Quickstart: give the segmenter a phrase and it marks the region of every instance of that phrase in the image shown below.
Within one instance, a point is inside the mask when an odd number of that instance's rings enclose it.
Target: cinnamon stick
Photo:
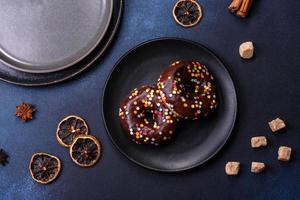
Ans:
[[[235,12],[238,10],[239,10],[240,7],[243,1],[244,0],[233,0],[231,4],[230,4],[228,8],[230,12],[234,13]]]
[[[235,14],[238,16],[244,18],[247,16],[250,9],[252,5],[254,0],[243,0],[243,1],[237,13]]]

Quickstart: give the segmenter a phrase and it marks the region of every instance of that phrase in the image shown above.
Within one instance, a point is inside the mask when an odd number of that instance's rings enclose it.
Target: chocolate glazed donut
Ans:
[[[216,88],[213,75],[210,73],[206,67],[198,62],[194,61],[189,62],[187,61],[176,61],[170,65],[167,69],[163,71],[158,80],[157,85],[158,89],[161,91],[160,94],[163,100],[168,107],[175,113],[180,117],[186,119],[191,119],[195,120],[209,115],[215,111],[217,107],[217,103]]]
[[[176,126],[178,119],[174,113],[164,104],[159,94],[160,93],[156,88],[149,86],[144,86],[133,90],[123,101],[120,106],[119,115],[121,126],[126,132],[133,141],[138,144],[149,144],[158,145],[164,143],[169,140],[173,137]]]

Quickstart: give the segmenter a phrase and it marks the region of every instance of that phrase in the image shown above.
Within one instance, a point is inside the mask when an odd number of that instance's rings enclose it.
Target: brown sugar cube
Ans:
[[[281,146],[278,151],[278,160],[283,161],[289,161],[291,156],[291,151],[293,150],[289,147],[283,146]]]
[[[241,58],[246,59],[251,59],[253,57],[254,53],[254,47],[253,42],[249,41],[242,43],[239,48],[239,53],[241,57]]]
[[[238,175],[240,167],[240,163],[238,162],[227,162],[226,166],[225,167],[225,171],[227,175]]]
[[[253,148],[257,148],[265,146],[267,146],[267,140],[265,136],[259,136],[255,137],[252,137],[251,140],[251,147]]]
[[[275,132],[280,130],[286,127],[285,123],[284,122],[284,121],[279,118],[277,118],[268,123],[272,132]]]
[[[251,172],[254,173],[261,173],[263,170],[264,172],[264,170],[266,166],[264,163],[260,162],[252,162],[251,165]]]

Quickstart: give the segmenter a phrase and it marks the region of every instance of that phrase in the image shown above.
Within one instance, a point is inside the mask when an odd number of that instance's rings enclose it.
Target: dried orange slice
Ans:
[[[59,124],[57,128],[56,135],[58,141],[62,146],[66,147],[70,147],[73,142],[74,139],[79,135],[85,134],[86,136],[88,133],[88,127],[86,122],[80,117],[74,115],[70,115],[62,120]]]
[[[88,135],[81,135],[77,137],[76,137],[73,143],[70,148],[70,155],[73,161],[78,165],[84,167],[90,167],[94,165],[99,160],[101,152],[101,146],[99,141],[94,136]]]
[[[47,184],[55,180],[59,174],[61,169],[61,164],[60,159],[55,156],[45,153],[35,153],[32,157],[29,166],[29,168],[32,178],[39,183],[43,184]]]
[[[173,9],[173,16],[176,22],[180,25],[184,27],[192,27],[198,24],[202,17],[202,10],[200,4],[195,0],[179,0],[175,5]]]

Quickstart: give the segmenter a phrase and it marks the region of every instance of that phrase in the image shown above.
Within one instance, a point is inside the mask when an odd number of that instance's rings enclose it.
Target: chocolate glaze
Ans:
[[[217,107],[217,103],[216,88],[213,75],[208,71],[207,67],[195,61],[176,61],[170,65],[167,69],[162,72],[159,79],[158,78],[157,86],[160,91],[160,95],[167,106],[175,113],[180,117],[186,119],[193,119],[193,120],[208,116],[209,115],[214,112]]]
[[[159,94],[160,92],[155,87],[149,86],[142,86],[142,87],[134,89],[123,101],[120,106],[119,113],[120,122],[123,129],[135,143],[140,144],[149,144],[158,145],[164,143],[169,140],[173,137],[176,126],[178,119],[174,113],[163,103],[162,99]]]

